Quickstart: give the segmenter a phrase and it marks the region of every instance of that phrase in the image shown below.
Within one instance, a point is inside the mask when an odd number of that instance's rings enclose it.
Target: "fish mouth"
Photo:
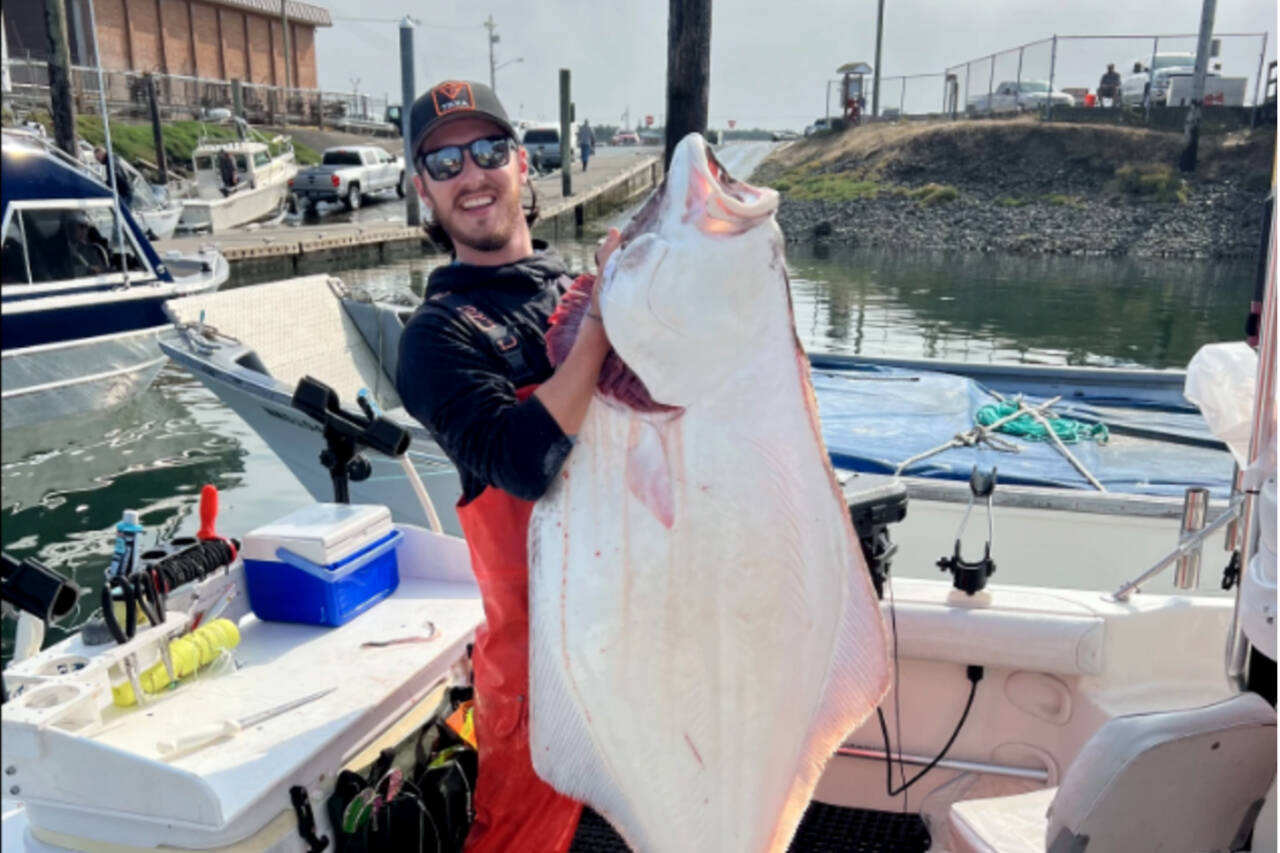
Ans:
[[[679,146],[688,159],[689,178],[687,203],[692,209],[697,201],[701,201],[706,213],[703,229],[712,233],[741,233],[768,219],[780,205],[777,192],[769,188],[756,187],[733,178],[708,147],[701,134],[689,134]]]

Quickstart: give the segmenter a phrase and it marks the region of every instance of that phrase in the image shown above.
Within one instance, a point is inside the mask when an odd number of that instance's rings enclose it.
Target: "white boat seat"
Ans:
[[[1141,853],[1145,851],[1218,851],[1238,849],[1253,826],[1276,770],[1276,712],[1265,700],[1253,693],[1246,693],[1200,708],[1129,715],[1111,719],[1087,742],[1057,787],[1015,796],[957,802],[951,809],[952,853]]]

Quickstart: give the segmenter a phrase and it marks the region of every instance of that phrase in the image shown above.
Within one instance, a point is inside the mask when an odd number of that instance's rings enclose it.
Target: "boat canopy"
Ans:
[[[51,202],[66,201],[69,207],[77,207],[87,200],[112,199],[110,188],[42,149],[14,138],[6,138],[0,154],[0,223],[7,223],[11,206],[15,204],[39,203],[47,208]],[[172,277],[126,205],[121,204],[120,213],[138,247],[160,280],[172,282]]]

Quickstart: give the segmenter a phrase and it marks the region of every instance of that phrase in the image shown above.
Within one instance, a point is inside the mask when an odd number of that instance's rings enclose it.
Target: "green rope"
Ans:
[[[1109,430],[1103,422],[1092,424],[1046,412],[1044,416],[1059,439],[1065,444],[1073,444],[1082,441],[1094,441],[1102,445],[1109,440]],[[1049,441],[1048,431],[1044,425],[1029,414],[1024,414],[999,426],[996,431],[1036,441]],[[1003,401],[982,406],[975,414],[975,424],[987,426],[1017,411],[1019,404],[1015,401]]]

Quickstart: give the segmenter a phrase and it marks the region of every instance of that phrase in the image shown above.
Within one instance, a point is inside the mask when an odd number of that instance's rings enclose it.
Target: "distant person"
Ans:
[[[1119,106],[1119,93],[1121,82],[1121,78],[1115,68],[1114,64],[1107,64],[1107,70],[1101,78],[1098,87],[1097,95],[1099,107],[1103,105],[1103,98],[1110,99],[1110,106]]]
[[[594,149],[595,141],[595,137],[588,121],[584,120],[580,126],[578,132],[578,141],[581,151],[581,156],[584,173],[587,168],[589,158]]]
[[[97,146],[94,150],[95,159],[106,169],[106,181],[110,187],[112,173],[115,177],[116,191],[122,204],[132,207],[133,201],[133,191],[130,177],[117,156],[109,154],[103,146]]]
[[[223,187],[224,194],[229,194],[236,189],[239,183],[239,175],[233,157],[227,149],[220,149],[218,156],[218,167]]]

